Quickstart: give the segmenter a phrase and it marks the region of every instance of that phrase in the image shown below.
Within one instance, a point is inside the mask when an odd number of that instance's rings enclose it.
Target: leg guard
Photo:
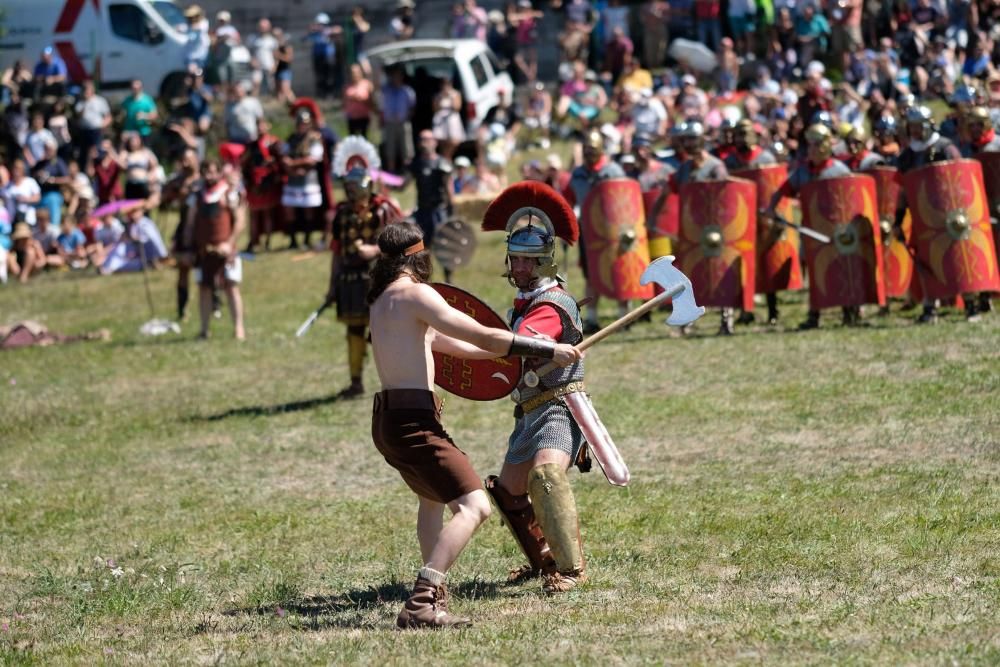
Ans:
[[[540,527],[547,540],[557,567],[560,573],[582,573],[585,564],[583,556],[577,511],[573,494],[565,471],[559,464],[549,463],[533,468],[529,474],[528,490]]]
[[[186,286],[177,286],[177,311],[179,320],[183,320],[186,312],[187,304],[189,300],[189,288]]]
[[[556,571],[556,564],[541,528],[536,520],[534,509],[528,495],[515,496],[506,491],[500,484],[497,476],[489,476],[484,481],[485,487],[499,510],[520,548],[528,559],[532,570],[548,573]]]
[[[349,370],[352,381],[360,381],[362,376],[364,361],[367,349],[367,343],[364,336],[364,327],[359,327],[349,326],[347,331]]]

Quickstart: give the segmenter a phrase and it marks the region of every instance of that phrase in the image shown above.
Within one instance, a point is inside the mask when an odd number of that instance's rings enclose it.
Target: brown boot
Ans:
[[[397,617],[396,624],[399,629],[418,628],[430,628],[463,627],[471,625],[471,619],[451,615],[448,610],[447,590],[442,583],[436,584],[421,576],[416,581],[412,594]]]
[[[565,572],[557,572],[543,575],[543,591],[548,594],[553,594],[567,592],[579,585],[584,583],[588,580],[585,573],[582,569]]]

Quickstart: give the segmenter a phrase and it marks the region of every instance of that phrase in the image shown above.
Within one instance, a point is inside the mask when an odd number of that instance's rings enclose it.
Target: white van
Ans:
[[[32,69],[46,46],[52,46],[66,64],[70,81],[78,82],[87,77],[96,78],[103,93],[126,92],[132,79],[141,79],[148,94],[170,97],[183,85],[185,64],[186,24],[182,11],[170,0],[1,0],[4,30],[0,39],[0,68],[6,68],[19,59]]]
[[[398,64],[405,67],[407,80],[413,82],[417,77],[418,70],[435,79],[449,78],[463,99],[462,117],[470,133],[477,130],[489,112],[500,104],[502,98],[508,105],[512,103],[514,88],[512,80],[485,44],[473,39],[453,40],[449,39],[433,40],[418,39],[390,43],[370,49],[367,53],[368,58],[384,67]],[[428,90],[421,86],[414,86],[419,100],[423,96],[433,97],[438,90]]]

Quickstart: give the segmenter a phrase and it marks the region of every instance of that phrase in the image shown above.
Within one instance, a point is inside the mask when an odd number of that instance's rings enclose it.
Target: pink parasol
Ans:
[[[144,202],[142,199],[131,199],[127,200],[119,200],[107,203],[99,207],[91,213],[92,217],[100,219],[108,215],[112,215],[135,206]]]

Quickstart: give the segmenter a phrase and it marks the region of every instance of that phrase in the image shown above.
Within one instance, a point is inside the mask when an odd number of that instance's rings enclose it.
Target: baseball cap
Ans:
[[[692,74],[687,74],[682,77],[681,81],[683,85],[687,85],[696,86],[697,82],[696,78]]]
[[[324,12],[320,12],[322,13],[318,13],[314,19],[314,22],[319,24],[326,25],[330,24],[331,20],[329,15]]]
[[[454,163],[456,167],[467,168],[471,167],[471,162],[469,158],[465,156],[459,156],[455,159]]]
[[[216,20],[219,22],[230,22],[232,19],[230,12],[223,10],[216,13]]]

